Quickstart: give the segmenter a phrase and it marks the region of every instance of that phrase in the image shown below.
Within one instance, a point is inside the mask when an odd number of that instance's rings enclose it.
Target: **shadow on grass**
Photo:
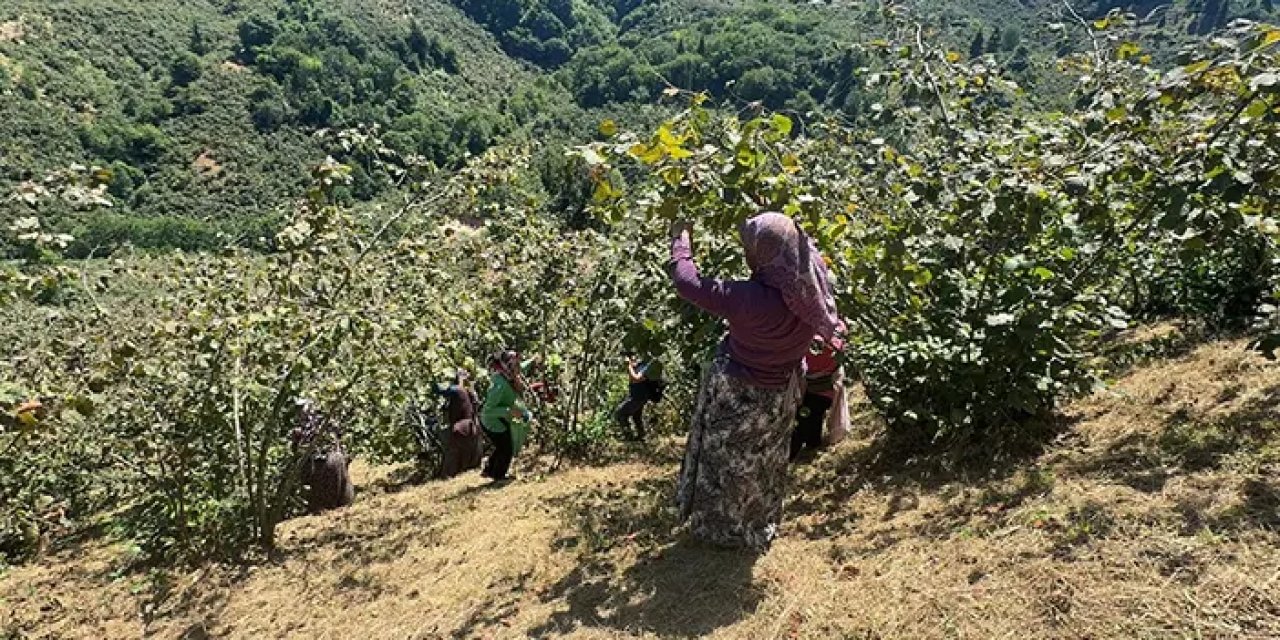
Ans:
[[[960,503],[932,518],[918,534],[932,538],[945,538],[967,525],[973,510],[985,506],[1008,510],[1028,499],[1052,490],[1052,478],[1042,474],[1033,464],[1053,440],[1071,427],[1070,420],[1054,417],[1023,428],[1015,437],[997,434],[961,443],[940,451],[928,451],[917,444],[898,441],[880,434],[861,448],[846,448],[819,457],[817,463],[792,469],[792,489],[786,509],[786,518],[804,517],[809,523],[797,533],[809,539],[825,539],[851,532],[868,518],[890,520],[898,513],[916,508],[919,494],[937,492],[950,485],[962,485],[981,489],[979,505]],[[866,489],[888,497],[884,511],[877,513],[860,513],[848,507],[853,496]]]
[[[1186,356],[1213,337],[1211,333],[1195,322],[1165,323],[1122,331],[1104,340],[1101,346],[1101,354],[1105,361],[1105,367],[1111,376],[1120,377],[1152,362],[1172,360]]]
[[[533,577],[532,572],[527,571],[515,576],[490,585],[490,592],[498,592],[488,600],[485,606],[476,608],[463,624],[447,635],[454,640],[467,640],[473,638],[493,637],[487,630],[504,627],[518,612],[521,604],[527,597],[529,585]]]
[[[536,638],[570,633],[581,627],[610,629],[630,633],[646,632],[666,637],[699,637],[740,621],[753,613],[764,595],[751,577],[757,554],[713,548],[682,537],[671,543],[678,526],[673,501],[674,478],[654,478],[633,486],[600,488],[552,501],[569,527],[553,545],[557,550],[577,552],[582,560],[575,569],[539,595],[543,602],[564,602],[568,608],[556,613],[529,633]],[[616,550],[622,557],[634,559],[624,564],[614,559]]]
[[[391,562],[400,558],[412,546],[430,546],[438,543],[442,532],[434,527],[439,521],[438,517],[409,510],[387,511],[388,516],[372,521],[357,522],[349,517],[327,523],[317,533],[284,538],[271,561],[278,563],[293,559],[308,561],[328,550],[341,549],[341,565],[360,567]],[[330,519],[335,515],[315,516]]]
[[[386,475],[369,482],[367,486],[357,486],[357,493],[366,493],[374,495],[381,494],[395,494],[410,488],[422,485],[434,479],[422,464],[402,464]]]
[[[1234,459],[1251,459],[1263,463],[1280,464],[1280,385],[1267,390],[1229,413],[1209,419],[1197,419],[1184,411],[1176,411],[1169,415],[1158,433],[1130,433],[1112,443],[1102,454],[1068,465],[1070,470],[1081,475],[1105,478],[1147,493],[1161,492],[1169,480],[1175,476],[1221,468]]]
[[[765,594],[753,582],[752,570],[758,558],[754,554],[709,548],[687,539],[650,551],[619,574],[612,563],[599,560],[582,564],[544,593],[543,601],[564,601],[569,609],[554,614],[542,625],[530,631],[533,638],[572,633],[578,627],[606,628],[630,633],[645,632],[665,637],[701,637],[751,616]]]
[[[1243,490],[1244,500],[1240,507],[1225,515],[1224,519],[1236,527],[1247,527],[1280,532],[1280,480],[1272,478],[1267,480],[1253,479],[1246,481]]]

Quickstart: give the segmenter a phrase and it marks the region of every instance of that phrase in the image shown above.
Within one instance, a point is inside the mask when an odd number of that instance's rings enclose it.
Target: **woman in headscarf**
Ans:
[[[521,376],[521,365],[518,352],[505,351],[490,357],[489,364],[491,384],[481,412],[481,422],[484,433],[495,447],[481,475],[498,482],[507,480],[515,449],[513,420],[518,418],[529,421],[530,412],[519,402],[525,390],[525,384]]]
[[[677,501],[682,519],[688,521],[694,537],[718,545],[765,551],[776,536],[781,519],[789,454],[789,441],[800,396],[804,357],[814,336],[833,337],[838,319],[826,268],[812,242],[793,220],[778,213],[767,213],[746,221],[739,230],[751,276],[742,282],[701,277],[693,260],[689,224],[673,225],[670,271],[680,297],[728,321],[729,330],[704,377],[695,407],[689,439],[677,489]]]
[[[312,514],[348,506],[354,501],[354,487],[349,471],[351,460],[342,446],[342,432],[340,426],[322,413],[312,400],[300,399],[295,402],[297,426],[291,432],[294,449],[305,456],[300,461],[300,476],[308,512]]]
[[[437,391],[445,398],[444,410],[446,423],[449,427],[445,448],[444,460],[440,472],[440,478],[451,478],[480,466],[482,455],[482,446],[480,426],[476,419],[476,409],[479,404],[474,392],[467,383],[467,372],[459,368],[451,384]]]

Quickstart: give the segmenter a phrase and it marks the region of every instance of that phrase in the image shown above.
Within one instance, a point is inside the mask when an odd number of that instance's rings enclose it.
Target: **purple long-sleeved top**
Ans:
[[[720,346],[720,353],[731,360],[726,373],[761,388],[780,389],[787,387],[793,374],[803,366],[803,361],[816,331],[797,317],[786,305],[780,292],[754,280],[730,281],[701,277],[695,264],[688,236],[682,234],[672,242],[671,259],[668,266],[679,296],[704,310],[729,321],[729,332]]]

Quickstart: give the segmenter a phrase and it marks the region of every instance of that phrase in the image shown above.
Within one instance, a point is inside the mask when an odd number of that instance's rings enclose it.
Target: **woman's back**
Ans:
[[[780,293],[776,290],[754,281],[733,282],[737,292],[731,313],[725,316],[729,325],[729,331],[721,347],[721,353],[729,357],[732,362],[728,371],[732,375],[745,378],[763,388],[784,388],[803,361],[813,334],[813,328],[801,321],[785,304]]]
[[[458,385],[452,385],[441,394],[446,398],[445,409],[447,424],[455,424],[460,421],[473,419],[475,415],[475,398],[471,391]]]
[[[701,277],[692,259],[692,250],[686,238],[676,238],[673,244],[671,268],[677,291],[680,296],[709,312],[726,319],[729,324],[729,333],[720,346],[720,353],[732,360],[725,372],[732,376],[745,379],[755,386],[776,389],[786,387],[801,364],[815,330],[799,318],[787,305],[781,292],[756,280],[728,281]]]
[[[518,394],[505,376],[499,374],[491,376],[491,386],[485,398],[481,411],[481,419],[486,428],[493,430],[504,428],[502,422],[510,417],[510,412],[516,405],[518,401]]]

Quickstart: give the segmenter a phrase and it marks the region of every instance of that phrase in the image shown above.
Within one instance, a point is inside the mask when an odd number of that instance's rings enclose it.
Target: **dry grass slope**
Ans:
[[[678,536],[668,505],[679,443],[666,441],[645,460],[574,470],[492,491],[475,477],[415,487],[397,484],[397,470],[362,470],[363,497],[355,507],[328,518],[303,518],[287,524],[279,559],[247,567],[218,567],[161,580],[135,575],[113,577],[121,551],[92,542],[0,578],[0,635],[37,638],[400,638],[985,638],[1280,638],[1280,368],[1247,353],[1240,341],[1205,345],[1172,360],[1135,369],[1107,392],[1069,407],[1058,439],[1033,456],[978,468],[949,469],[935,462],[893,460],[867,440],[849,442],[798,471],[784,537],[769,555],[758,559],[699,548]]]

